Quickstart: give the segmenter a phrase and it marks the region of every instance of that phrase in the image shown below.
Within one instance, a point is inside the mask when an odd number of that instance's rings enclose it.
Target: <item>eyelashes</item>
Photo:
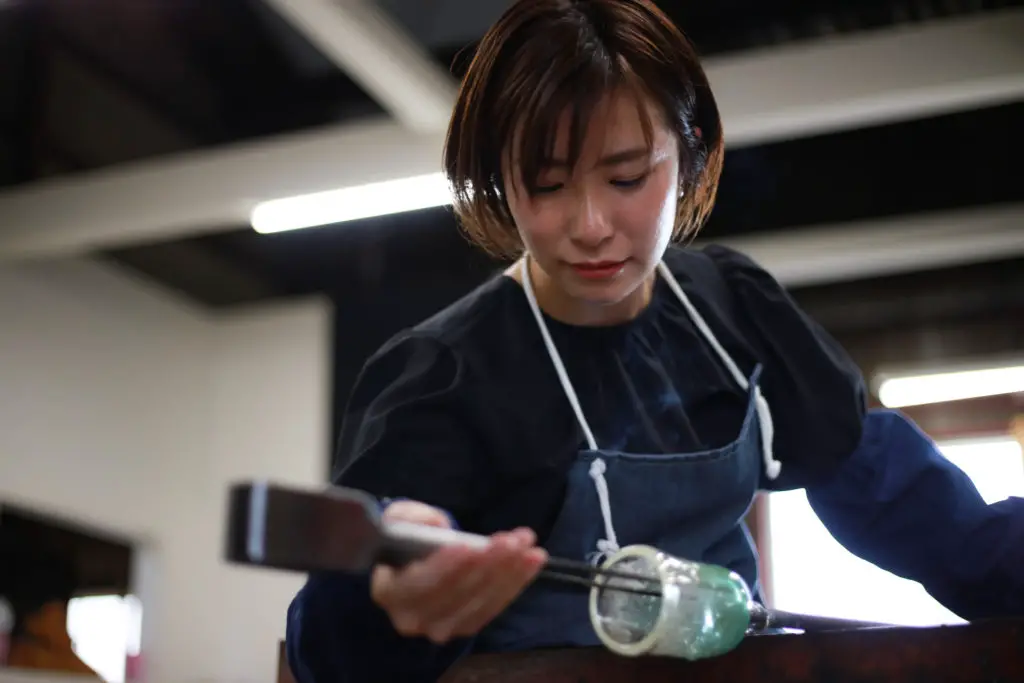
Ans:
[[[641,187],[646,181],[649,176],[648,172],[630,179],[620,180],[616,180],[610,181],[613,186],[625,189],[633,189]]]
[[[611,186],[625,190],[636,189],[643,186],[650,174],[646,173],[636,177],[625,179],[615,179],[608,181]],[[534,193],[539,195],[552,194],[564,188],[564,183],[556,183],[545,185],[536,185],[534,188]]]

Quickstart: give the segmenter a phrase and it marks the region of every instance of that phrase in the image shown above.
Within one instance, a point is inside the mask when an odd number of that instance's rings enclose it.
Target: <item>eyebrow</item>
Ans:
[[[597,165],[606,167],[646,158],[650,155],[650,150],[645,147],[639,147],[615,152],[604,156],[599,159]],[[564,168],[569,166],[568,162],[563,159],[547,159],[542,165],[549,168]]]

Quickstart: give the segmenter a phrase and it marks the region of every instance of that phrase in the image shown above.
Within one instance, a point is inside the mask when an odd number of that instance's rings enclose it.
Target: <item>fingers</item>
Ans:
[[[425,559],[413,563],[400,570],[383,567],[375,568],[373,580],[373,599],[388,612],[397,631],[405,636],[425,636],[437,643],[446,642],[452,638],[472,635],[476,633],[507,607],[536,576],[546,559],[546,552],[534,546],[536,536],[528,529],[493,535],[491,545],[485,550],[456,547],[441,549]]]
[[[465,548],[445,548],[435,553],[429,558],[410,564],[406,568],[395,573],[393,580],[381,592],[378,602],[388,612],[397,631],[404,636],[426,636],[432,625],[431,614],[438,611],[435,606],[438,601],[451,597],[455,577],[476,573],[476,567],[480,562],[479,553]]]
[[[382,517],[383,521],[401,521],[415,523],[444,528],[450,528],[451,524],[447,515],[437,508],[417,501],[401,500],[390,504],[383,510]]]
[[[419,615],[430,611],[430,606],[445,596],[444,591],[451,589],[456,578],[474,572],[474,566],[480,563],[481,552],[459,547],[442,548],[426,558],[410,563],[401,569],[389,569],[378,575],[390,579],[381,583],[375,599],[395,616],[398,612]],[[386,568],[376,568],[378,572]]]
[[[515,545],[515,540],[503,539],[501,544],[512,544],[507,548],[498,551],[473,575],[464,579],[464,589],[457,592],[466,599],[448,601],[436,612],[432,614],[426,635],[435,642],[443,643],[454,637],[464,637],[476,634],[510,605],[536,576],[547,556],[542,549]]]

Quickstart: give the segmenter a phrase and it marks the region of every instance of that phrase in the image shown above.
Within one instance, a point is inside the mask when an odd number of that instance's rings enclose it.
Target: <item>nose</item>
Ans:
[[[581,246],[587,248],[594,248],[611,238],[613,233],[612,223],[609,219],[608,213],[598,198],[589,192],[581,192],[578,198],[578,205],[572,225],[570,237]]]

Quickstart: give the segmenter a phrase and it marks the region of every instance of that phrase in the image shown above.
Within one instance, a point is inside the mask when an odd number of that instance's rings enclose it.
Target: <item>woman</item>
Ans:
[[[483,38],[455,105],[444,156],[458,217],[471,239],[490,252],[519,259],[508,270],[431,319],[396,336],[368,361],[351,396],[340,445],[343,468],[336,483],[379,495],[388,517],[495,535],[488,551],[449,548],[399,571],[378,567],[369,578],[312,575],[289,609],[288,648],[291,667],[301,682],[434,680],[464,653],[598,644],[587,618],[586,593],[532,581],[547,554],[596,562],[619,546],[644,542],[678,556],[729,566],[757,586],[757,559],[742,520],[758,489],[807,488],[811,502],[832,533],[852,551],[894,572],[920,581],[946,605],[967,617],[1024,612],[1024,583],[1012,567],[1024,560],[1020,500],[987,507],[965,475],[947,462],[912,424],[894,412],[866,412],[863,378],[842,350],[794,305],[781,286],[747,257],[724,248],[697,250],[669,247],[671,239],[692,237],[712,208],[723,157],[723,135],[715,101],[691,45],[648,0],[519,0]]]

